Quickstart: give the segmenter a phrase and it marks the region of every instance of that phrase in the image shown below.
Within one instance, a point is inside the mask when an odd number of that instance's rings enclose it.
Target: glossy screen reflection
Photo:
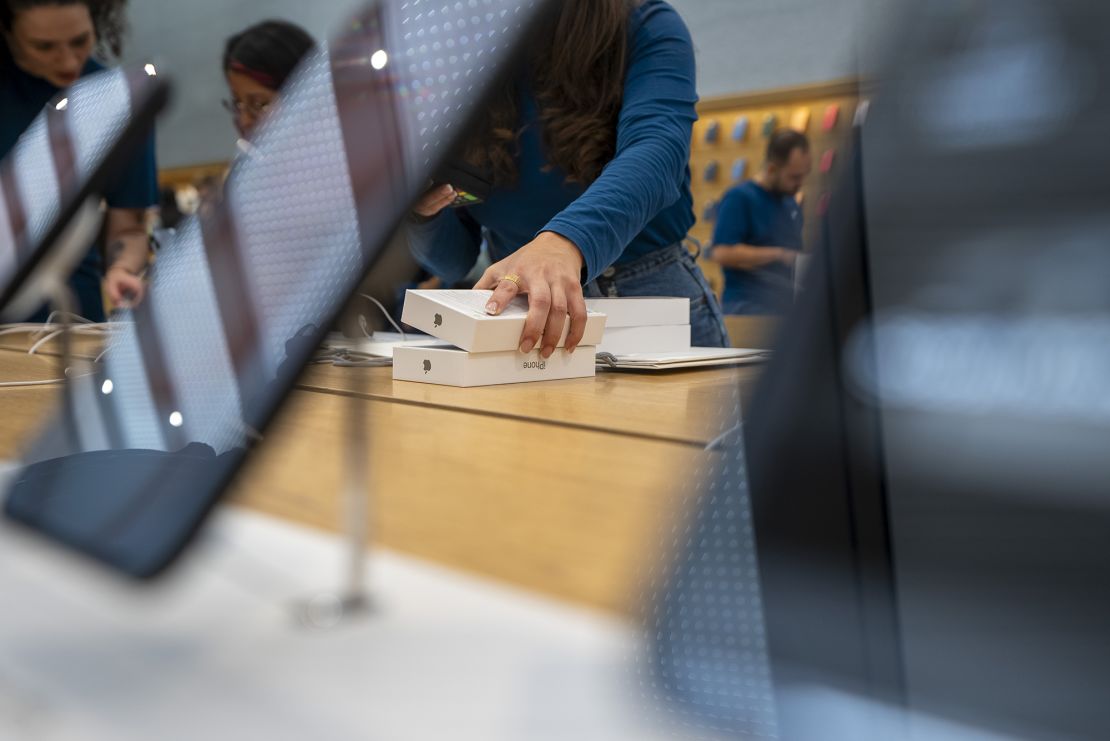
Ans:
[[[283,92],[280,105],[258,131],[250,154],[235,163],[223,200],[180,228],[177,238],[159,254],[148,297],[116,331],[102,368],[73,382],[67,408],[34,447],[7,503],[7,513],[135,576],[151,576],[166,567],[185,546],[354,289],[439,162],[445,158],[537,15],[544,0],[406,1],[376,3],[353,18],[335,43],[307,58]]]
[[[167,102],[167,86],[151,73],[134,67],[101,72],[82,79],[49,103],[30,125],[0,165],[0,309],[4,309],[15,296],[25,278],[46,255],[86,197],[98,197],[109,185],[123,157],[132,153],[151,128],[154,114]]]

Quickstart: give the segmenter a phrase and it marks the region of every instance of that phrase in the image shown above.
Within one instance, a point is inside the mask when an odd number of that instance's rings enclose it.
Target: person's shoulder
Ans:
[[[82,70],[82,76],[87,76],[101,72],[107,69],[106,65],[105,65],[91,57],[86,62],[86,63]]]
[[[14,82],[19,71],[9,51],[8,44],[0,40],[0,84],[6,89]]]
[[[753,200],[759,197],[758,189],[755,185],[754,181],[749,180],[738,185],[734,186],[724,193],[721,201],[727,201],[736,202]]]
[[[637,0],[633,5],[630,28],[634,39],[653,39],[670,37],[692,42],[688,28],[678,12],[665,0]]]

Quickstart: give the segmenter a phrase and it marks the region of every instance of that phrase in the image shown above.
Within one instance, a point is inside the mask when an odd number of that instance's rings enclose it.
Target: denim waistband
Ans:
[[[630,278],[653,271],[682,259],[694,259],[684,243],[674,243],[627,262],[615,264],[601,273],[599,279],[612,280],[618,278]]]

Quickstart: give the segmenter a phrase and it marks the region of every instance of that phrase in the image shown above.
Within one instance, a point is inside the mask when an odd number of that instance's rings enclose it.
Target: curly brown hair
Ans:
[[[568,182],[588,184],[596,180],[605,166],[616,155],[617,123],[623,99],[623,87],[627,68],[629,19],[633,9],[642,0],[565,0],[551,31],[537,44],[530,60],[531,84],[540,110],[539,117],[550,165],[566,171]],[[518,102],[520,91],[516,84],[508,83],[500,91],[466,152],[466,159],[491,173],[496,184],[513,184],[517,177],[515,158],[521,133]]]
[[[122,54],[123,41],[127,31],[126,12],[126,0],[0,0],[0,27],[9,32],[19,13],[38,6],[83,4],[87,7],[94,24],[98,41],[98,51],[102,56],[118,57]]]

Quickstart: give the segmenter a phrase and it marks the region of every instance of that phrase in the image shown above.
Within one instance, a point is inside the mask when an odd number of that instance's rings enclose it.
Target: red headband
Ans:
[[[238,61],[232,60],[229,64],[229,70],[242,74],[252,79],[256,82],[270,89],[276,90],[279,86],[275,78],[265,73],[250,68]]]

